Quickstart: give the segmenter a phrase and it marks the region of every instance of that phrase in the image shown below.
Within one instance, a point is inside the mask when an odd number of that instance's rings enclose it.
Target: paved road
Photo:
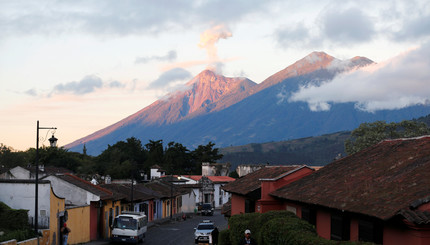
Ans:
[[[161,225],[157,225],[149,229],[147,233],[147,237],[144,243],[146,245],[170,244],[173,245],[190,245],[194,244],[194,229],[201,221],[205,219],[209,219],[214,222],[220,231],[227,228],[227,220],[221,215],[219,210],[216,210],[214,216],[196,216],[189,218],[185,221],[180,221]]]
[[[214,222],[214,224],[218,227],[219,231],[226,229],[228,224],[224,216],[220,214],[220,210],[216,210],[213,216],[203,216],[197,215],[187,219],[184,221],[174,221],[161,224],[156,224],[149,228],[146,235],[146,239],[143,244],[138,244],[141,245],[190,245],[194,244],[194,228],[203,220],[208,219]],[[84,245],[110,245],[109,240],[100,240],[87,243]]]

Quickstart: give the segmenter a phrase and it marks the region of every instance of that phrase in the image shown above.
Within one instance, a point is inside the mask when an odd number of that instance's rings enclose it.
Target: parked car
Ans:
[[[217,228],[212,221],[208,220],[203,220],[202,222],[198,224],[198,225],[194,230],[195,244],[202,243],[202,242],[207,243],[209,243],[211,234],[213,232],[217,234],[212,234],[214,237],[212,238],[212,244],[215,238],[216,240],[218,235],[218,230]]]
[[[210,215],[212,216],[214,212],[214,209],[210,203],[204,203],[202,206],[201,210],[201,214],[204,215]]]

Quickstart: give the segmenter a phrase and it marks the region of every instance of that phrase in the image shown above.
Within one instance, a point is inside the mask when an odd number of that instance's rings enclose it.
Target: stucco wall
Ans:
[[[50,231],[49,240],[52,245],[60,244],[59,233],[60,227],[59,220],[59,216],[58,214],[65,211],[65,199],[59,197],[55,195],[52,188],[51,187],[50,198],[50,213],[53,215],[50,215],[50,222],[49,229]]]
[[[194,209],[196,206],[195,200],[195,196],[194,192],[191,191],[190,193],[183,195],[182,196],[182,203],[181,212],[188,213],[194,212]]]
[[[29,210],[28,214],[30,219],[34,221],[35,207],[35,183],[10,183],[0,182],[0,201],[4,202],[7,205],[14,209],[22,209]],[[50,206],[50,198],[51,188],[50,184],[44,181],[38,185],[38,207],[39,211],[38,216],[38,225],[40,229],[45,229],[49,228]]]
[[[68,216],[67,225],[71,230],[68,240],[68,244],[74,244],[85,243],[90,241],[90,206],[82,206],[84,207],[67,208]]]
[[[54,176],[49,176],[45,178],[43,178],[51,181],[54,191],[57,195],[61,197],[66,197],[67,201],[79,206],[84,205],[90,205],[91,201],[99,201],[99,196],[93,194],[85,190],[80,188]]]

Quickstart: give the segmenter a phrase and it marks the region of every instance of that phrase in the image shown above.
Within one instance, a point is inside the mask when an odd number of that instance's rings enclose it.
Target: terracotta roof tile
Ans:
[[[372,216],[385,220],[394,216],[399,210],[406,209],[420,201],[425,203],[430,195],[430,136],[417,138],[384,141],[376,145],[327,165],[318,171],[271,193],[273,195],[284,199],[323,206]]]
[[[106,189],[96,185],[91,184],[91,183],[76,176],[71,174],[66,174],[62,175],[56,175],[56,177],[57,177],[72,184],[96,195],[100,196],[101,199],[108,199],[112,198],[113,193],[110,191]]]
[[[271,179],[276,178],[291,171],[293,171],[303,167],[304,166],[291,165],[293,166],[266,166],[254,172],[248,174],[236,180],[225,185],[222,189],[228,192],[234,193],[242,195],[246,195],[251,192],[260,188],[261,188],[261,183],[260,179]]]

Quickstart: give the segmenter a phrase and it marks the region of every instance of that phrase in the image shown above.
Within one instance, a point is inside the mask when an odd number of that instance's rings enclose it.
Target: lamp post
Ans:
[[[170,175],[170,181],[169,179],[170,185],[170,214],[170,219],[172,219],[173,203],[173,186],[175,182],[175,179],[180,181],[181,179],[180,175],[179,177],[175,177],[172,175]],[[176,202],[175,203],[176,205]]]
[[[171,189],[170,187],[170,220],[172,220],[172,216],[173,204],[173,176],[171,176],[170,185]]]
[[[39,158],[39,130],[42,129],[48,129],[47,136],[50,130],[55,130],[58,128],[52,127],[40,127],[39,125],[39,121],[37,121],[37,129],[36,148],[36,154],[35,163],[36,167],[35,182],[35,231],[37,235],[37,242],[39,245],[38,228],[38,176],[39,166],[38,162]],[[56,147],[56,144],[58,139],[54,137],[54,134],[51,135],[53,136],[49,139],[51,148],[52,147]],[[47,139],[45,137],[42,142]]]

